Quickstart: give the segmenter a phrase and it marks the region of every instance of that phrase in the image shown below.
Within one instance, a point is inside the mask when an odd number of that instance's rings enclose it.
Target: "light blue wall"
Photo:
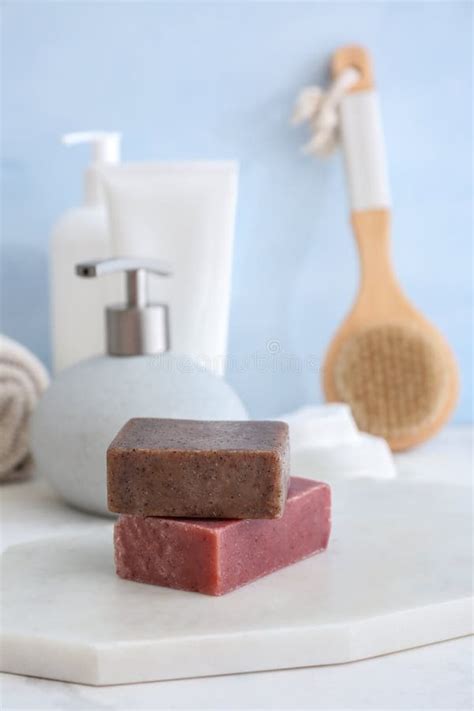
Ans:
[[[64,131],[94,127],[122,129],[125,159],[239,158],[241,170],[229,351],[236,357],[268,352],[268,342],[276,342],[282,356],[310,357],[319,364],[334,328],[347,311],[356,286],[355,252],[347,221],[347,206],[340,158],[323,162],[300,155],[306,131],[289,128],[288,120],[297,91],[306,83],[325,80],[329,55],[339,45],[350,42],[365,43],[373,53],[382,103],[394,203],[393,246],[395,264],[403,286],[416,304],[442,329],[455,349],[462,370],[463,388],[456,420],[471,421],[471,196],[471,5],[466,2],[234,3],[40,2],[3,4],[3,233],[2,256],[3,330],[49,361],[47,256],[49,231],[57,215],[80,200],[81,176],[87,149],[65,150],[57,140]],[[233,368],[229,377],[256,416],[275,414],[321,397],[314,368],[285,365],[281,358],[261,369],[251,363]]]

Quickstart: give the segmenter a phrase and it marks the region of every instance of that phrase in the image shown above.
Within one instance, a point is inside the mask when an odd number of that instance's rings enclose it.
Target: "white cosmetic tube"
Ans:
[[[150,302],[167,303],[170,309],[170,333],[171,351],[190,357],[218,375],[223,375],[226,361],[231,282],[232,257],[237,193],[238,167],[236,162],[213,162],[131,163],[106,168],[102,172],[108,210],[113,256],[160,258],[168,261],[172,267],[172,276],[167,279],[149,279]]]

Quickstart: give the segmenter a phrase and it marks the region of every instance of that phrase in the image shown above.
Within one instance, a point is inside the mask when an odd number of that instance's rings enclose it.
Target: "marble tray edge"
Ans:
[[[240,633],[174,638],[126,643],[73,643],[52,638],[33,637],[4,633],[0,634],[0,671],[9,673],[96,686],[113,685],[315,666],[344,664],[473,634],[473,595],[450,601],[428,605],[423,610],[424,620],[420,630],[419,608],[411,609],[351,622],[313,626],[288,627],[275,630],[251,630]],[[139,651],[140,662],[133,664],[133,657]],[[414,616],[418,617],[415,632],[413,623]],[[179,670],[176,664],[176,656],[180,657]]]

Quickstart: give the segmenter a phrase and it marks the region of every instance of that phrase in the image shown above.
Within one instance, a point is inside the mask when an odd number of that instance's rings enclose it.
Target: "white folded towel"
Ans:
[[[37,358],[24,347],[7,337],[0,334],[0,480],[5,480],[11,478],[13,473],[27,460],[29,451],[29,438],[28,434],[29,418],[35,407],[40,396],[49,383],[49,377],[47,371]]]

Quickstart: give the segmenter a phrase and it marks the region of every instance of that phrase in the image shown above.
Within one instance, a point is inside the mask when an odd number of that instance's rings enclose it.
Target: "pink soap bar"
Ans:
[[[256,579],[323,550],[327,547],[331,525],[331,492],[327,484],[301,478],[292,478],[284,514],[280,519],[223,520],[177,519],[121,515],[115,525],[114,539],[116,571],[119,576],[128,580],[214,595],[222,595]]]

